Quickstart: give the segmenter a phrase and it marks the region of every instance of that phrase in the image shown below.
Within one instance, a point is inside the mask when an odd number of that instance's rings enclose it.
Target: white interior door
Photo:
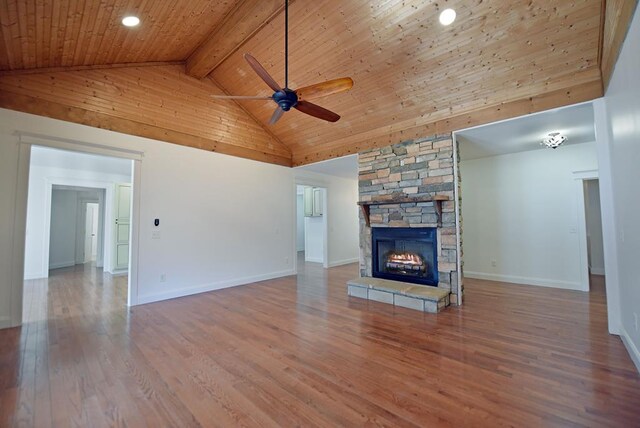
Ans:
[[[120,270],[128,269],[129,259],[129,246],[130,224],[131,200],[131,184],[117,184],[115,195],[115,210],[116,214],[115,219],[115,251],[114,270]]]
[[[99,205],[96,203],[87,203],[86,218],[85,225],[86,229],[85,238],[85,263],[91,261],[96,261],[97,257],[98,243],[98,231]]]
[[[86,263],[92,261],[93,247],[93,243],[96,237],[95,231],[93,229],[94,218],[97,220],[96,204],[90,203],[85,203],[84,241],[84,245],[83,262]]]

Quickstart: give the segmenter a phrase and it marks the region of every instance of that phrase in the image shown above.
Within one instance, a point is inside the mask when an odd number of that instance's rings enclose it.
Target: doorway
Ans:
[[[297,263],[321,263],[323,267],[327,267],[327,229],[326,206],[326,188],[316,186],[304,185],[296,185],[296,241]]]
[[[584,242],[586,249],[587,256],[586,265],[589,281],[589,290],[593,289],[594,285],[599,287],[605,285],[604,252],[604,247],[602,229],[602,218],[600,204],[600,181],[596,178],[582,180],[584,200],[584,228],[583,232],[585,236]]]
[[[89,263],[98,268],[103,268],[104,264],[105,243],[104,234],[104,221],[105,189],[73,186],[52,185],[50,200],[50,210],[45,199],[45,212],[50,211],[49,228],[48,270],[51,270]],[[26,261],[30,264],[34,263],[30,260],[38,251],[31,241],[26,254]],[[45,275],[30,274],[25,276],[27,279]]]
[[[102,296],[112,296],[111,304],[126,305],[131,303],[130,280],[129,273],[131,264],[129,246],[132,233],[133,160],[34,145],[30,147],[28,175],[23,294],[23,313],[25,317],[33,316],[33,305],[38,301],[44,311],[47,307],[47,296],[70,292],[81,301],[91,301]]]

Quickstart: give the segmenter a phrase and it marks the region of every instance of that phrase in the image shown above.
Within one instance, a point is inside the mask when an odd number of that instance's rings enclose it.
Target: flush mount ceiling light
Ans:
[[[455,10],[449,8],[444,10],[440,13],[439,19],[440,23],[444,26],[447,26],[451,24],[455,21],[456,15],[456,14]]]
[[[558,132],[549,133],[543,140],[541,144],[549,148],[556,149],[567,140],[566,136],[562,135]]]
[[[125,26],[129,27],[133,27],[137,26],[140,22],[139,18],[135,16],[127,16],[122,19],[122,24]]]

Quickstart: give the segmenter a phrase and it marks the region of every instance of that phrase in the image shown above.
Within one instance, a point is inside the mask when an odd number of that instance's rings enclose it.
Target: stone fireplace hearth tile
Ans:
[[[435,287],[418,285],[379,278],[367,277],[360,277],[347,282],[349,296],[361,298],[394,305],[430,313],[438,313],[450,304],[449,290]]]

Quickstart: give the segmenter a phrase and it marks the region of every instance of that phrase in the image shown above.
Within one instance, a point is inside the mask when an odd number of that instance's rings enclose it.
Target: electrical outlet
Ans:
[[[635,313],[634,311],[634,321],[635,331],[638,332],[639,330],[639,320],[638,313]]]
[[[497,261],[495,260],[491,260],[491,265],[492,267],[496,267],[497,265]]]
[[[166,282],[166,274],[164,273],[163,272],[160,276],[160,282]]]

